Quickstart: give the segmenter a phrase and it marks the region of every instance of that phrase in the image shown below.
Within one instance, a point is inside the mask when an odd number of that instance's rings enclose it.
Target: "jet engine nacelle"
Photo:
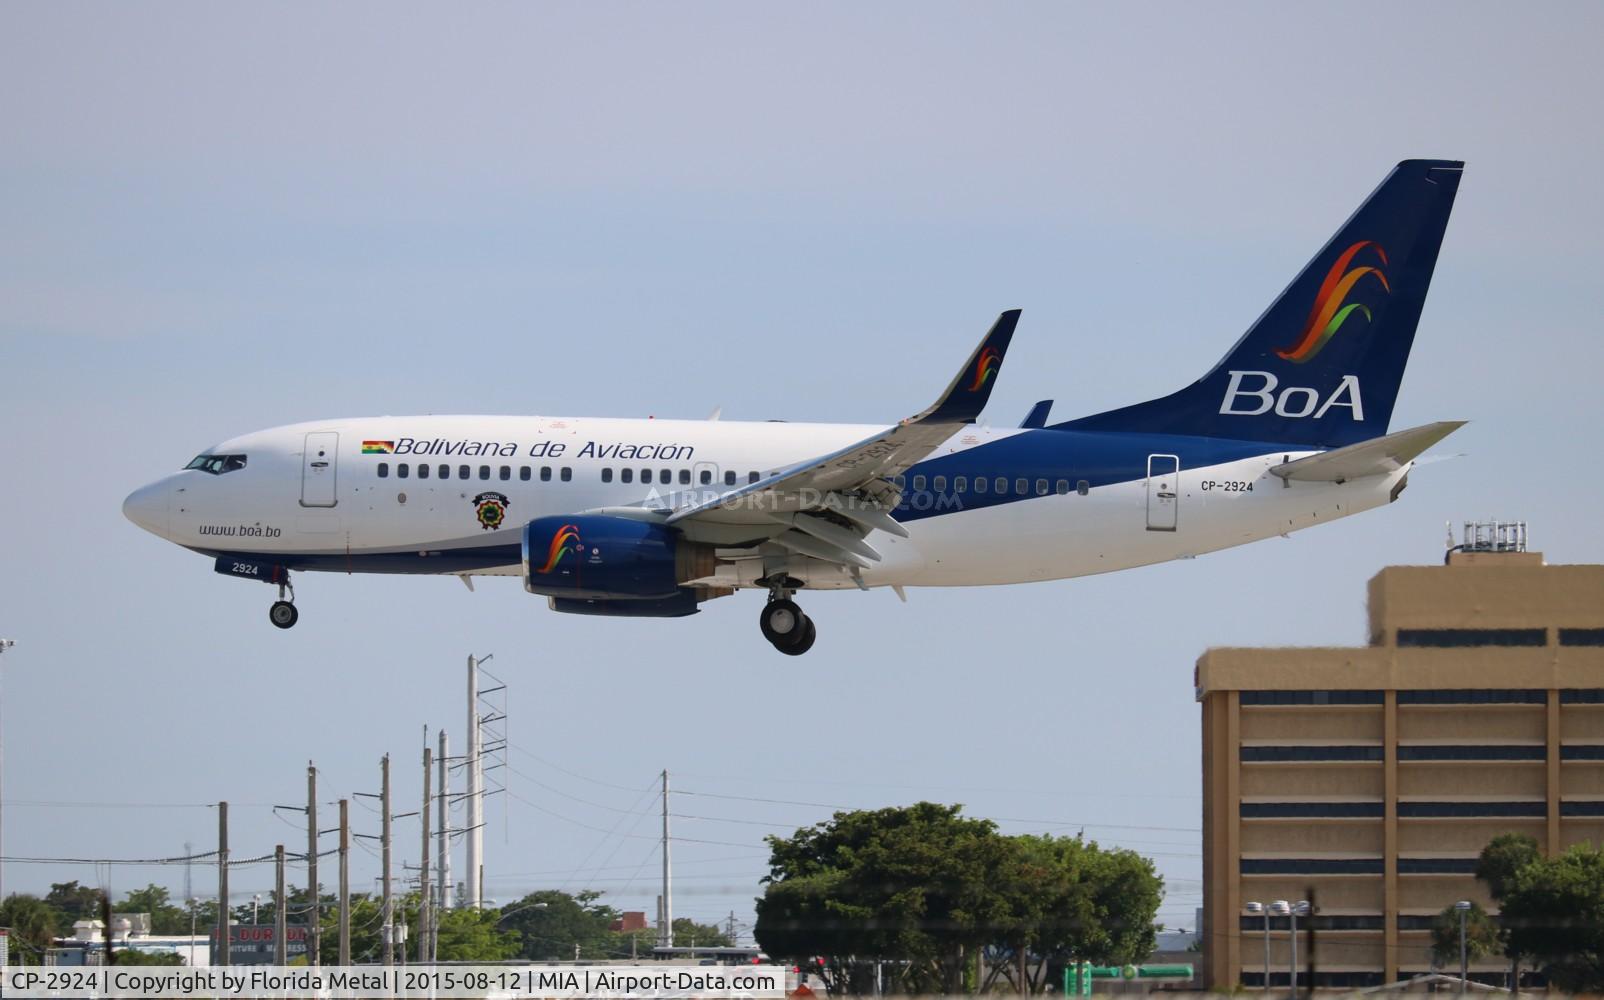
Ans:
[[[663,600],[679,597],[681,583],[713,574],[715,565],[712,547],[686,541],[678,531],[653,521],[610,515],[578,515],[536,518],[525,525],[522,543],[522,573],[527,591],[555,598],[601,600]]]

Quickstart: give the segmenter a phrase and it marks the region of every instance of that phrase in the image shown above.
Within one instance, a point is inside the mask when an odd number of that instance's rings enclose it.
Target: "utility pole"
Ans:
[[[394,926],[391,869],[391,809],[390,786],[390,759],[387,753],[381,760],[382,778],[381,796],[382,828],[381,840],[383,873],[382,878],[382,964],[387,967],[393,965]]]
[[[320,966],[321,913],[318,868],[319,839],[316,792],[317,772],[313,763],[309,760],[307,772],[308,783],[307,804],[308,848],[307,854],[308,876],[308,895],[310,903],[310,911],[307,944],[309,965],[314,968]]]
[[[467,836],[466,856],[467,906],[476,910],[481,906],[483,818],[480,717],[478,711],[478,660],[469,654],[467,684],[467,753],[466,762],[467,782],[465,832]]]
[[[350,966],[350,906],[349,859],[350,833],[347,799],[340,799],[339,804],[340,827],[339,836],[339,875],[338,956],[339,966]]]
[[[671,886],[671,854],[669,796],[669,775],[665,768],[662,773],[662,926],[660,932],[660,944],[664,947],[672,947],[674,943]]]
[[[14,640],[8,639],[0,639],[0,657],[3,657],[4,651],[13,647],[15,644]],[[3,737],[0,737],[0,778],[3,778]],[[0,862],[0,879],[3,879],[3,862]],[[0,899],[3,899],[3,886],[0,886]],[[0,724],[0,732],[3,732],[3,724]],[[3,829],[3,822],[0,822],[0,829]],[[0,802],[3,802],[3,798],[0,798]]]
[[[274,929],[275,940],[274,949],[275,964],[281,967],[287,965],[287,905],[285,875],[285,850],[283,844],[275,846],[275,906]]]
[[[446,731],[442,729],[439,733],[438,766],[439,787],[438,800],[438,851],[436,907],[440,910],[451,909],[451,857],[449,823],[449,785],[448,740]]]
[[[218,804],[219,827],[218,868],[219,882],[216,951],[212,956],[212,965],[227,967],[230,963],[228,862],[229,858],[228,837],[228,803],[223,801]]]
[[[422,834],[420,869],[419,934],[418,957],[419,965],[431,961],[432,939],[430,864],[430,818],[432,753],[425,736],[425,745],[423,749],[422,804],[420,819]]]

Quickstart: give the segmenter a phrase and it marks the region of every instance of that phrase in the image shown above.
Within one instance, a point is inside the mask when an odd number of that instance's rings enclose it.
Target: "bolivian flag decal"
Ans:
[[[394,451],[394,442],[390,440],[364,440],[362,443],[362,454],[392,454]]]

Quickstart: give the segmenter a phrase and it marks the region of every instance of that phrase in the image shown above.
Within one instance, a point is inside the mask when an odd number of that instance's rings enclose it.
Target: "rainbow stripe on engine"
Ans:
[[[1316,357],[1350,316],[1356,312],[1362,313],[1367,321],[1374,320],[1370,308],[1362,303],[1343,303],[1354,286],[1367,275],[1374,275],[1386,292],[1391,293],[1390,285],[1381,267],[1363,266],[1348,269],[1356,256],[1367,247],[1372,248],[1383,266],[1389,263],[1384,249],[1372,241],[1365,240],[1354,243],[1343,252],[1329,270],[1314,300],[1306,325],[1293,346],[1275,351],[1278,357],[1299,364],[1305,363]]]
[[[574,545],[580,542],[579,532],[576,525],[570,524],[565,524],[555,533],[548,550],[548,557],[545,564],[535,572],[542,574],[549,574],[554,570],[563,557],[574,550]]]

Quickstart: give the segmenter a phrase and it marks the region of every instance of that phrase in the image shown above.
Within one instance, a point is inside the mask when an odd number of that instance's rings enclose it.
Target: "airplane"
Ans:
[[[415,416],[322,420],[273,428],[229,439],[126,498],[123,513],[142,529],[212,559],[217,572],[277,586],[269,621],[288,629],[298,620],[290,574],[301,571],[458,575],[471,591],[474,576],[515,576],[557,612],[630,617],[680,617],[744,588],[765,591],[760,631],[779,652],[798,656],[813,647],[818,630],[794,599],[801,590],[890,588],[904,601],[907,587],[1000,585],[1076,577],[1191,557],[1332,521],[1396,501],[1418,456],[1464,423],[1440,422],[1389,433],[1391,414],[1462,173],[1461,161],[1402,161],[1219,362],[1197,381],[1165,397],[1049,424],[1050,400],[1038,404],[1019,428],[976,423],[997,382],[1020,312],[1004,311],[932,406],[893,425],[511,416]]]

